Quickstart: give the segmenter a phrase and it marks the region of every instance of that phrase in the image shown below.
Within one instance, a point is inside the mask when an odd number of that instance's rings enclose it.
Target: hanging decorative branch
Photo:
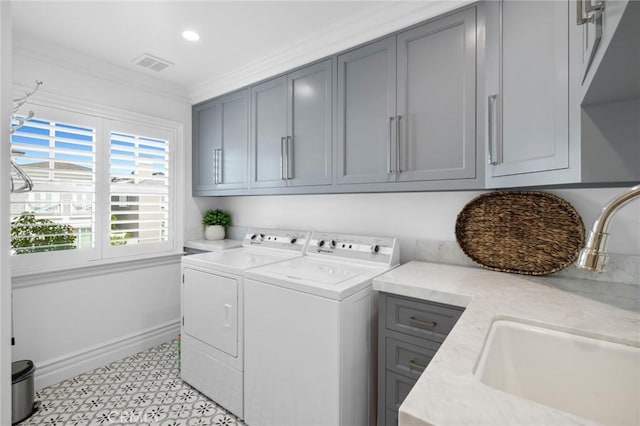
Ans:
[[[42,81],[37,80],[35,88],[30,92],[25,92],[25,96],[13,100],[13,110],[10,119],[11,128],[9,133],[13,134],[25,124],[28,120],[32,119],[35,115],[33,111],[29,111],[25,118],[17,115],[19,110],[37,91],[42,84]],[[27,192],[31,191],[33,187],[33,181],[23,169],[12,158],[10,164],[13,171],[23,182],[20,186],[15,186],[14,181],[14,175],[11,176],[11,193]],[[17,152],[12,151],[12,154]]]
[[[36,86],[32,92],[26,92],[24,97],[14,99],[13,104],[13,112],[11,116],[11,127],[10,131],[12,134],[25,124],[25,122],[33,118],[34,116],[34,111],[29,111],[26,117],[21,117],[17,115],[19,110],[37,91],[42,84],[42,81],[36,80]]]

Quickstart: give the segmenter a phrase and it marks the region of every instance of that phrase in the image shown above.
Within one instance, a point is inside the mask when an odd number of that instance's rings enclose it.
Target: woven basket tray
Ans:
[[[458,243],[466,255],[485,268],[497,271],[529,275],[546,275],[562,270],[574,262],[584,244],[585,230],[581,217],[570,204],[558,196],[541,192],[511,192],[505,191],[483,194],[468,203],[457,216],[455,233]]]

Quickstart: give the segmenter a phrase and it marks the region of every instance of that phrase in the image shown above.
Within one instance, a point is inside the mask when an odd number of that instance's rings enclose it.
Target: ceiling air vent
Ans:
[[[132,62],[142,67],[158,72],[164,70],[170,66],[175,65],[171,62],[160,58],[147,53],[143,53],[143,54],[137,57]]]

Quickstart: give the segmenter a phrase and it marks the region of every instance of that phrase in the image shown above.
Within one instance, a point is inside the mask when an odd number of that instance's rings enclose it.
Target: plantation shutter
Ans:
[[[96,246],[95,217],[96,200],[95,193],[96,171],[96,127],[80,124],[83,120],[70,114],[65,114],[70,120],[54,120],[50,114],[47,119],[46,109],[41,108],[42,113],[19,128],[11,136],[12,159],[32,178],[34,186],[32,192],[12,193],[10,201],[12,248],[16,254],[22,254],[66,250],[92,249]],[[19,177],[13,175],[14,179],[20,181]]]
[[[170,184],[170,147],[169,140],[130,132],[118,131],[111,129],[109,133],[110,175],[110,191],[109,198],[110,230],[109,237],[111,247],[165,243],[169,240],[171,231],[169,210]]]

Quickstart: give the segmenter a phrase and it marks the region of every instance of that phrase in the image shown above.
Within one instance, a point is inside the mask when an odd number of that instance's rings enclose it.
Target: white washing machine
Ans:
[[[322,233],[313,233],[306,251],[307,256],[250,270],[245,275],[245,422],[252,426],[366,426],[374,422],[376,409],[377,297],[371,286],[373,278],[398,265],[399,252],[395,238],[380,238]]]
[[[182,379],[226,409],[240,417],[244,417],[243,397],[244,337],[243,320],[244,273],[248,269],[302,256],[309,237],[309,232],[262,229],[250,229],[245,237],[241,248],[186,256],[182,260],[182,280],[181,375]]]

